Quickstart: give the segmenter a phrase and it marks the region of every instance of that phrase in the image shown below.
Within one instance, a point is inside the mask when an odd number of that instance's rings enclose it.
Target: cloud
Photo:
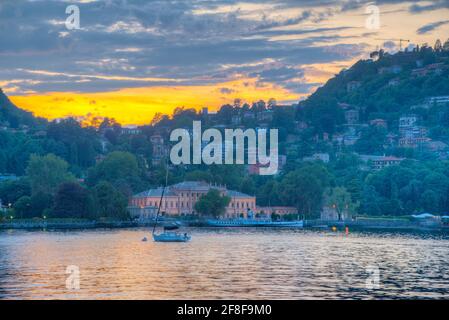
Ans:
[[[169,0],[114,0],[78,1],[81,15],[81,30],[66,30],[64,22],[67,16],[64,9],[72,1],[38,0],[0,0],[0,81],[8,81],[8,87],[18,95],[35,91],[39,93],[54,92],[79,92],[83,93],[114,92],[124,88],[159,87],[217,86],[235,80],[254,77],[258,83],[271,84],[301,94],[327,80],[324,75],[314,79],[307,78],[303,73],[307,65],[330,64],[339,61],[344,65],[362,56],[369,48],[367,30],[350,22],[351,18],[364,15],[363,6],[371,1],[305,0],[300,1],[282,0],[216,0],[212,1],[196,0],[183,1]],[[376,4],[384,6],[402,4],[403,11],[409,9],[410,2],[390,0],[379,0]],[[234,88],[221,86],[223,96],[232,96]],[[435,1],[434,5],[443,6],[446,1]],[[417,11],[425,8],[415,7],[410,9]],[[381,12],[389,12],[387,7]]]
[[[412,13],[416,14],[420,13],[442,9],[449,9],[449,1],[447,0],[435,0],[431,2],[423,4],[414,4],[409,7],[409,11]]]
[[[444,25],[449,24],[449,20],[442,20],[444,21],[440,21],[432,23],[427,24],[421,27],[417,30],[417,34],[424,34],[429,33],[434,30]]]

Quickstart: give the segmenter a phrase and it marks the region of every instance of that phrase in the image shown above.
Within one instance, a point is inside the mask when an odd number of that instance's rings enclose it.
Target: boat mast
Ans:
[[[165,184],[162,190],[161,196],[158,208],[155,222],[153,228],[152,234],[154,235],[158,220],[158,218],[160,211],[166,187],[167,187],[168,181],[168,160],[167,158],[166,165],[166,171]]]

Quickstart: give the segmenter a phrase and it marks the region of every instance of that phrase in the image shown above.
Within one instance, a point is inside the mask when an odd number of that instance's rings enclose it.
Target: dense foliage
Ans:
[[[160,135],[168,148],[169,134],[174,128],[191,128],[193,120],[202,120],[203,129],[214,127],[246,128],[266,127],[279,129],[280,154],[286,155],[287,162],[281,173],[275,176],[249,175],[244,165],[214,165],[170,166],[169,184],[187,180],[199,180],[225,185],[229,188],[257,196],[258,205],[265,206],[285,205],[297,207],[302,215],[309,217],[317,217],[323,206],[333,206],[340,214],[344,207],[354,214],[385,215],[402,215],[426,211],[438,214],[449,212],[449,161],[438,157],[434,152],[421,148],[404,148],[387,142],[390,136],[398,135],[398,120],[401,115],[413,113],[419,117],[419,125],[427,129],[429,138],[449,144],[449,105],[426,103],[427,97],[449,95],[449,48],[422,46],[411,51],[394,54],[379,52],[373,54],[374,60],[361,60],[349,69],[342,71],[306,100],[291,106],[279,106],[274,100],[245,103],[238,99],[232,104],[224,105],[214,116],[180,107],[171,116],[157,114],[151,123],[132,133],[128,132],[112,119],[104,119],[94,127],[84,127],[72,119],[50,122],[35,118],[17,108],[0,91],[0,124],[5,128],[0,131],[0,173],[16,174],[20,179],[0,183],[0,197],[4,205],[13,207],[18,217],[67,216],[96,218],[105,217],[127,218],[126,205],[130,195],[165,183],[166,163],[154,161],[152,136]],[[354,145],[338,144],[334,138],[348,133],[345,112],[349,107],[360,111],[360,135]],[[408,159],[399,164],[376,171],[361,162],[359,154],[400,156]],[[197,211],[205,213],[210,204],[221,208],[224,200],[211,193],[199,202]],[[328,153],[330,158],[329,163],[302,161],[313,153]],[[412,76],[416,70],[434,64],[441,65],[441,72],[431,72],[422,76]],[[368,125],[372,119],[385,119],[386,126]],[[349,91],[348,86],[355,81],[358,85]]]

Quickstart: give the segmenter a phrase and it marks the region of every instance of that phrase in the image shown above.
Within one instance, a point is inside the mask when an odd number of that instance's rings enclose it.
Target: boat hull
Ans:
[[[163,233],[158,235],[154,234],[153,237],[154,241],[157,242],[187,242],[191,240],[191,236],[183,234],[171,233]]]

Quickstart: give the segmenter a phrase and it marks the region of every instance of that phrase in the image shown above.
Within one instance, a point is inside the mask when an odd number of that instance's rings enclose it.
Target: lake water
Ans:
[[[142,242],[143,235],[151,239],[147,229],[124,229],[120,230],[58,231],[0,231],[0,299],[235,299],[358,299],[397,298],[449,298],[449,236],[434,234],[355,233],[350,234],[301,230],[245,229],[189,229],[194,239],[189,243],[166,243]],[[73,274],[66,274],[68,265],[72,267]]]

